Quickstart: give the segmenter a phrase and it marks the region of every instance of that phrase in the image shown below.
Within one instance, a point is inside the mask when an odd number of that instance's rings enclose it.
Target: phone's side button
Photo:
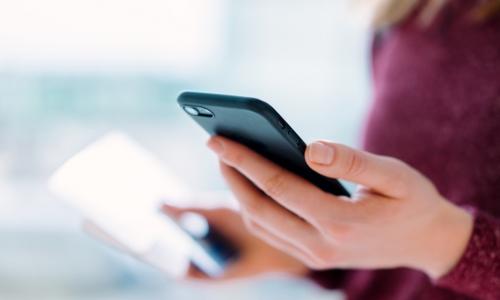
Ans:
[[[281,120],[278,120],[278,123],[281,129],[285,129],[286,127],[286,126],[283,120],[279,119]]]

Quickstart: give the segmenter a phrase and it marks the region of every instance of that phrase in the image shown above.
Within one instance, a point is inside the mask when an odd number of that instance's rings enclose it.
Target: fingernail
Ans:
[[[214,138],[211,138],[207,143],[207,145],[211,150],[217,154],[221,154],[224,150],[224,148],[221,142]]]
[[[313,162],[318,164],[327,165],[331,164],[333,162],[334,150],[333,148],[323,143],[319,142],[315,142],[309,145],[309,159]]]

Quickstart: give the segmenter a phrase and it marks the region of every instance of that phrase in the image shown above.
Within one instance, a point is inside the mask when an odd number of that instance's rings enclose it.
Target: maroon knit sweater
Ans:
[[[350,299],[390,300],[397,299],[500,299],[500,17],[481,23],[470,22],[470,10],[480,0],[452,0],[438,16],[430,27],[419,26],[414,15],[401,24],[376,36],[373,47],[373,72],[375,92],[374,104],[366,124],[364,147],[371,152],[396,157],[403,160],[423,173],[433,181],[442,195],[455,204],[469,208],[475,215],[474,230],[466,251],[458,263],[447,275],[433,282],[422,273],[412,269],[327,271],[313,273],[312,277],[324,287],[342,289]]]

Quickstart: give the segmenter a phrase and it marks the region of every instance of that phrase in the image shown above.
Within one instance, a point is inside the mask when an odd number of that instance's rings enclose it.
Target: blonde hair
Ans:
[[[448,2],[454,0],[357,0],[362,2],[370,1],[372,6],[373,14],[373,18],[372,23],[374,27],[379,28],[389,26],[398,23],[404,19],[417,8],[420,3],[424,2],[422,9],[418,16],[419,20],[422,25],[427,25],[433,20],[436,15]],[[494,16],[500,12],[500,0],[486,0],[475,8],[471,13],[471,18],[476,21],[484,21]]]

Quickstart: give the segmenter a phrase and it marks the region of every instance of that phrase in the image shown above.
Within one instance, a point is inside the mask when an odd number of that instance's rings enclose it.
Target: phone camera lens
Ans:
[[[214,114],[209,110],[203,107],[199,106],[184,105],[183,108],[189,115],[194,116],[210,118],[214,117]]]
[[[196,107],[196,109],[198,112],[200,116],[209,117],[213,117],[214,115],[211,111],[205,108],[201,107],[197,106],[199,107]]]
[[[200,114],[200,113],[195,107],[189,106],[185,106],[183,107],[186,112],[191,115],[196,116]]]

